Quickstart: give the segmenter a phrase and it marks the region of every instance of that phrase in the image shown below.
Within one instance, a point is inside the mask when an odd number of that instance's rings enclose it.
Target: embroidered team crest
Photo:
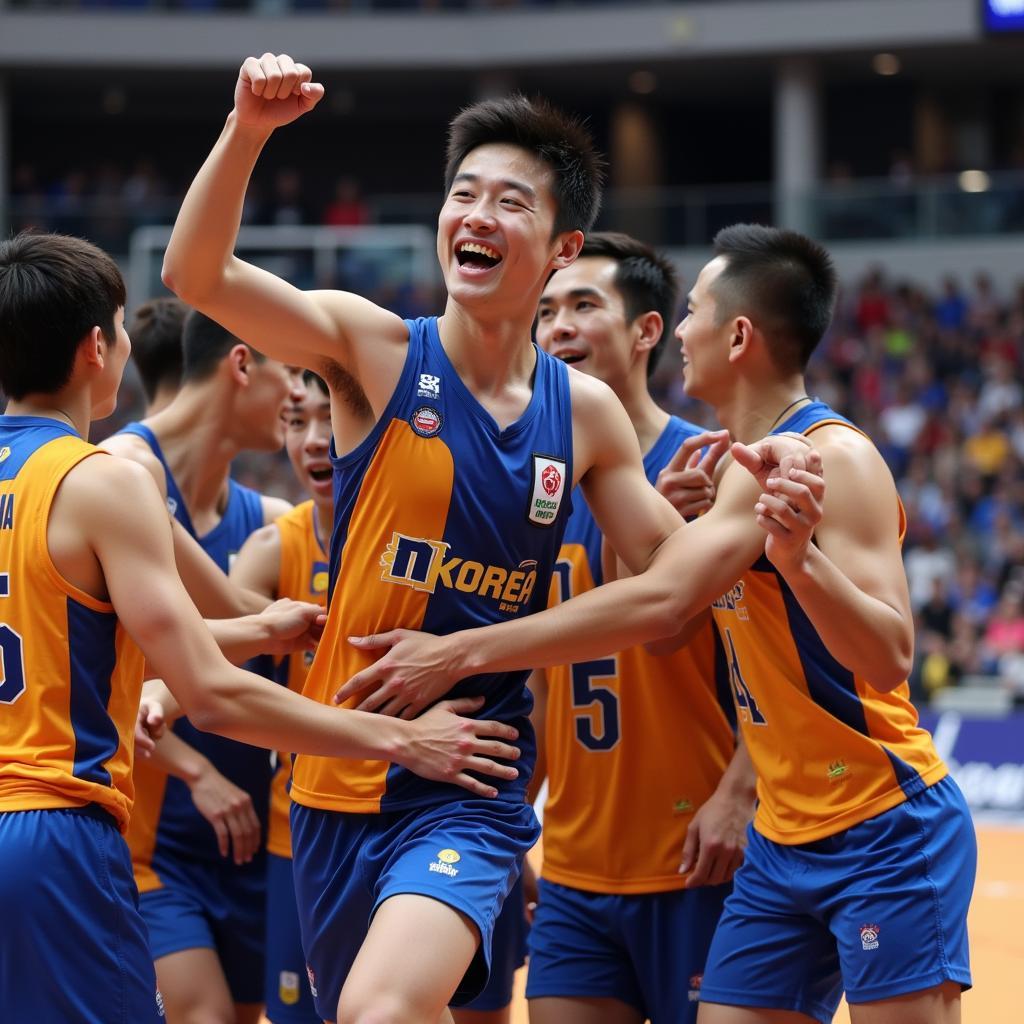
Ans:
[[[287,1005],[294,1005],[298,1003],[300,996],[299,977],[298,973],[291,971],[281,971],[279,974],[279,998],[282,1004]]]
[[[880,927],[875,924],[867,924],[860,927],[860,935],[862,946],[865,951],[872,950],[879,948],[879,937]]]
[[[549,526],[553,524],[557,516],[565,489],[566,464],[564,460],[549,456],[533,454],[533,481],[528,512],[528,521],[541,526]]]
[[[410,420],[411,425],[416,433],[423,437],[432,437],[438,433],[442,425],[442,418],[439,412],[433,408],[424,406],[414,412]]]

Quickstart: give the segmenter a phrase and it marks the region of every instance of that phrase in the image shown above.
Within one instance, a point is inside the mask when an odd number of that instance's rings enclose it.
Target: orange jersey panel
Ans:
[[[394,536],[442,537],[454,478],[454,465],[449,448],[437,438],[421,438],[406,421],[393,420],[388,426],[362,482],[340,555],[343,572],[360,581],[360,586],[338,587],[330,602],[328,620],[303,691],[305,695],[327,705],[342,683],[377,659],[374,654],[360,651],[347,642],[347,636],[371,634],[401,627],[415,629],[422,624],[430,592],[386,582],[387,567],[382,565],[382,555],[392,544]],[[386,788],[388,762],[299,755],[294,762],[291,796],[296,802],[318,809],[377,813]],[[431,480],[429,489],[417,485],[419,476]],[[389,509],[388,517],[380,515],[381,508]],[[346,706],[360,703],[355,697]]]
[[[99,451],[64,425],[42,417],[0,417],[0,648],[3,670],[0,685],[0,811],[73,807],[96,804],[111,814],[125,831],[133,798],[132,767],[134,721],[137,715],[143,672],[143,656],[120,625],[112,606],[78,590],[60,575],[49,554],[45,532],[51,505],[60,482],[75,465]]]
[[[757,770],[759,804],[754,824],[765,837],[784,844],[800,844],[824,838],[891,808],[942,778],[947,772],[927,732],[917,726],[918,717],[905,683],[888,694],[874,690],[867,681],[846,670],[831,656],[783,579],[763,556],[731,591],[715,602],[713,612],[724,647],[743,734]],[[784,423],[780,429],[810,432],[827,423],[851,426],[817,403],[824,412],[809,423]],[[902,532],[905,521],[902,508],[894,509],[893,528]]]
[[[328,583],[327,554],[317,533],[314,502],[306,501],[275,520],[281,543],[279,580],[276,593],[277,597],[314,602],[326,607]],[[271,854],[291,858],[291,841],[289,815],[290,801],[287,788],[291,774],[292,752],[278,751],[278,767],[272,783],[267,848]],[[313,654],[295,653],[283,659],[279,666],[280,677],[293,691],[302,692]]]

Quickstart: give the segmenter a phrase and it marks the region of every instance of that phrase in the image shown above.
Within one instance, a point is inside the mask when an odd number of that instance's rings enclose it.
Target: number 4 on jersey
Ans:
[[[755,699],[744,679],[741,671],[737,654],[730,629],[725,629],[725,633],[728,650],[727,654],[730,683],[733,690],[737,707],[748,716],[751,723],[755,725],[767,725],[766,720],[759,708]]]

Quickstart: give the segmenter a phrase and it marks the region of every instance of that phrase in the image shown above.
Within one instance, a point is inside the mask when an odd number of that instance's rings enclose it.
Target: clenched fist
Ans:
[[[293,61],[289,55],[265,53],[261,58],[248,57],[241,67],[234,94],[235,112],[239,124],[249,127],[271,130],[287,124],[313,109],[324,95],[323,84],[313,82],[310,67]]]

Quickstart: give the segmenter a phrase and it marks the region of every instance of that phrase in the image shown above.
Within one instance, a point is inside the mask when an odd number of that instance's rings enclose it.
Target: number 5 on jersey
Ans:
[[[13,704],[25,690],[25,677],[23,655],[23,645],[21,636],[5,623],[0,623],[0,704]],[[8,573],[0,573],[0,598],[10,596],[10,582]]]

